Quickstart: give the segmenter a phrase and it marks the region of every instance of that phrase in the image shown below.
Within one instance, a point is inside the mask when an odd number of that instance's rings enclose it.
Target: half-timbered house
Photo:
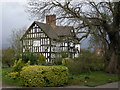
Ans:
[[[48,62],[54,59],[59,56],[61,51],[63,51],[71,53],[70,56],[70,57],[74,58],[80,50],[80,44],[78,40],[77,39],[72,26],[57,26],[56,23],[56,15],[47,15],[46,18],[46,23],[42,23],[37,21],[34,21],[31,26],[30,26],[22,37],[21,39],[22,43],[22,50],[23,54],[27,52],[39,53],[44,55],[46,58],[47,62]]]

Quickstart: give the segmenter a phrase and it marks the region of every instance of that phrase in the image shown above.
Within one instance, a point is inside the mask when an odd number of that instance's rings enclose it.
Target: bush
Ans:
[[[22,59],[17,60],[19,61],[15,60],[14,64],[12,68],[14,69],[12,70],[16,72],[20,71],[23,66],[23,64]]]
[[[55,64],[48,62],[44,65],[47,66],[51,66]]]
[[[12,79],[16,79],[19,75],[19,73],[17,72],[10,72],[12,73],[8,73],[8,76]]]
[[[15,53],[13,48],[5,48],[7,49],[3,49],[1,55],[0,59],[2,56],[2,67],[7,67],[5,66],[10,67],[14,64],[14,61]]]
[[[60,53],[62,58],[68,58],[70,54],[71,53],[63,51],[61,52]]]
[[[40,65],[45,65],[46,63],[46,59],[44,55],[42,54],[38,54],[37,57],[37,63],[35,64]]]
[[[96,56],[93,52],[92,54],[91,52],[87,50],[85,51],[80,52],[83,54],[81,55],[77,58],[74,60],[81,62],[81,65],[85,65],[83,66],[86,70],[87,68],[87,72],[89,70],[90,71],[94,71],[103,70],[104,68],[104,58],[101,56]]]
[[[71,63],[72,63],[72,59],[70,58],[66,58],[62,59],[62,65],[67,65]]]
[[[62,58],[58,57],[53,61],[54,66],[55,65],[61,65],[62,63]]]
[[[29,61],[26,63],[23,62],[22,59],[17,60],[19,61],[16,60],[14,63],[13,67],[11,68],[13,68],[13,72],[17,72],[21,71],[21,70],[23,66],[27,66],[30,65],[30,61]]]
[[[45,66],[35,65],[31,65],[33,66],[29,66],[23,67],[21,73],[20,71],[20,76],[23,81],[23,84],[26,86],[32,87],[36,87],[51,86],[61,86],[67,83],[68,77],[68,71],[67,67],[63,66]]]
[[[27,63],[30,59],[30,65],[33,65],[37,63],[37,55],[33,53],[28,52],[26,53],[22,56],[22,58],[24,63]]]
[[[85,50],[80,52],[82,53],[78,56],[80,57],[78,57],[73,60],[70,61],[72,62],[67,62],[70,60],[66,61],[65,67],[66,66],[67,66],[69,70],[70,73],[73,74],[77,74],[84,73],[88,72],[95,71],[103,70],[104,68],[104,58],[100,56],[95,56],[94,54],[87,50],[85,51]]]
[[[84,65],[81,64],[81,62],[78,62],[73,60],[71,62],[67,62],[67,64],[64,65],[68,67],[69,73],[71,73],[71,74],[80,74],[84,72],[86,72],[86,69],[83,68]],[[87,70],[88,71],[88,70]]]

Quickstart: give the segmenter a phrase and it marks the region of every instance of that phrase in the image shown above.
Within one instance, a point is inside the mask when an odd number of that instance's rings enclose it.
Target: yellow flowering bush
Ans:
[[[22,67],[30,65],[30,59],[26,64],[25,62],[24,64],[22,59],[18,59],[20,60],[14,62],[14,64],[12,68],[13,68],[13,72],[17,72],[21,71]]]
[[[53,86],[61,86],[67,83],[68,79],[68,68],[64,66],[46,66],[34,65],[30,65],[32,66],[27,66],[23,67],[21,73],[20,71],[20,76],[23,81],[23,83],[25,86],[34,87],[38,87]]]
[[[11,78],[14,79],[16,79],[18,77],[19,73],[17,72],[12,72],[7,75]]]

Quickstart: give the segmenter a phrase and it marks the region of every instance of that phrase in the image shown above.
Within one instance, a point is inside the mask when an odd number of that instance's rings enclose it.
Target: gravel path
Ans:
[[[106,85],[97,86],[97,88],[120,88],[120,82],[112,82],[114,83],[104,84]]]
[[[65,88],[120,88],[120,82],[115,82],[107,84],[94,87],[81,86],[71,85],[73,86],[68,86]]]
[[[62,87],[56,87],[59,88],[120,88],[120,82],[115,82],[107,84],[94,87],[82,86],[74,85]],[[16,86],[12,86],[4,84],[2,84],[2,88],[27,88],[29,87],[24,87]],[[1,81],[0,83],[1,85]]]

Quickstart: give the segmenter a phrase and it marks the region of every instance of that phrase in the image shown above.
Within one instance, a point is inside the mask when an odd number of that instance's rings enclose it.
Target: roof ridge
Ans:
[[[55,26],[58,27],[65,27],[72,28],[72,26]]]
[[[72,28],[74,26],[61,26],[55,25],[55,27],[65,27]],[[53,28],[50,24],[44,23],[37,21],[33,21],[35,22],[43,24],[49,25]]]

